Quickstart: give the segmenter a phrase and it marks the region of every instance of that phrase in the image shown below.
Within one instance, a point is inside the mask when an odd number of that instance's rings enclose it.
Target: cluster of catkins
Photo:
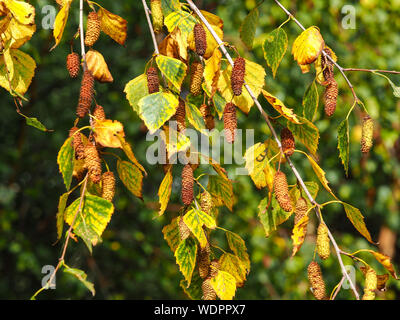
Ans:
[[[97,145],[93,136],[82,138],[85,136],[80,132],[78,127],[74,126],[70,130],[69,134],[75,154],[75,159],[83,163],[79,172],[75,172],[76,179],[81,180],[84,176],[86,171],[92,183],[97,184],[101,183],[101,196],[107,200],[112,201],[115,193],[115,178],[113,172],[108,172],[102,173],[102,162],[99,153],[101,146]],[[93,100],[94,90],[94,78],[89,70],[85,69],[83,73],[80,90],[78,105],[76,110],[76,114],[79,119],[83,118],[90,112]],[[84,41],[86,46],[92,46],[98,40],[100,33],[100,21],[96,11],[91,11],[88,16],[86,35]],[[71,78],[77,78],[80,72],[81,60],[79,54],[72,52],[67,57],[66,66]],[[92,115],[96,122],[106,119],[104,110],[100,105],[96,105]]]

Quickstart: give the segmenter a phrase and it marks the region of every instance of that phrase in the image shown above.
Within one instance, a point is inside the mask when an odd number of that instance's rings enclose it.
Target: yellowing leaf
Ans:
[[[191,125],[197,130],[201,132],[206,135],[207,135],[204,119],[199,109],[196,105],[200,105],[197,102],[197,97],[193,97],[190,93],[187,97],[185,105],[186,115],[186,117]]]
[[[6,7],[10,10],[12,14],[20,23],[25,24],[34,24],[35,14],[35,8],[30,4],[24,1],[10,0],[6,0],[5,3]]]
[[[222,55],[221,51],[219,49],[215,49],[214,52],[210,58],[205,61],[204,74],[204,82],[211,97],[214,96],[215,93],[217,89],[219,76],[220,76],[221,61]]]
[[[270,166],[268,162],[269,160],[267,156],[268,151],[266,145],[262,143],[258,143],[253,146],[249,148],[246,152],[244,156],[245,162],[245,166],[248,171],[250,176],[257,188],[261,189],[267,186],[270,187],[269,183],[268,183],[271,179],[270,180],[269,173],[274,170],[270,170],[268,167],[266,171],[266,166]]]
[[[117,15],[110,12],[102,7],[101,6],[97,12],[99,17],[101,26],[101,30],[119,44],[124,45],[127,37],[127,21],[121,17]]]
[[[179,246],[180,242],[179,228],[178,223],[178,219],[181,217],[177,217],[172,220],[170,224],[166,225],[162,230],[164,237],[164,238],[167,242],[172,252],[175,252],[176,248]]]
[[[234,276],[236,280],[236,286],[241,288],[244,284],[247,275],[246,268],[241,260],[236,256],[232,254],[228,253],[225,253],[220,257],[219,262],[220,266],[220,270],[225,271],[230,274]]]
[[[167,27],[169,32],[173,32],[177,27],[180,30],[182,39],[184,43],[188,43],[188,38],[194,27],[197,22],[194,16],[190,13],[180,10],[175,10],[169,14],[165,17],[164,22],[165,26]]]
[[[184,63],[177,59],[161,55],[156,56],[156,62],[159,69],[162,73],[173,85],[179,92],[183,81],[186,75],[187,67]]]
[[[378,252],[376,252],[372,250],[362,250],[365,251],[370,252],[383,267],[391,274],[394,279],[398,280],[398,277],[394,268],[393,264],[391,263],[391,259],[390,257]]]
[[[356,208],[346,203],[342,203],[344,207],[347,216],[353,225],[370,243],[375,244],[372,240],[369,232],[365,224],[363,215],[362,214],[359,209]]]
[[[276,231],[279,225],[280,225],[289,219],[293,212],[285,212],[279,205],[275,197],[270,198],[266,196],[260,203],[258,207],[258,215],[263,226],[267,238],[270,236],[272,232]]]
[[[252,49],[255,35],[259,20],[259,11],[258,7],[255,7],[255,8],[251,10],[242,23],[240,29],[240,37],[243,42],[247,47],[250,51]]]
[[[189,149],[191,145],[190,140],[189,138],[180,132],[179,132],[175,129],[171,127],[166,125],[164,128],[163,132],[161,134],[162,139],[164,140],[169,158],[171,158],[175,153],[179,152],[183,152]]]
[[[57,238],[58,240],[61,239],[63,229],[64,221],[64,215],[68,198],[69,194],[68,192],[60,196],[58,206],[58,211],[56,216],[57,226]]]
[[[272,69],[273,77],[275,78],[276,73],[279,66],[286,52],[288,44],[288,40],[286,32],[282,28],[278,28],[273,31],[267,35],[266,39],[263,45],[264,56],[266,60],[268,65]]]
[[[34,24],[23,24],[19,22],[19,21],[15,19],[11,19],[10,23],[8,28],[4,34],[4,38],[8,40],[11,40],[10,45],[10,47],[16,49],[20,47],[25,43],[32,38],[32,36],[36,30],[36,25]]]
[[[119,122],[114,120],[105,119],[107,120],[96,120],[94,126],[95,137],[96,143],[98,143],[104,147],[117,148],[122,148],[121,142],[118,136],[123,137],[125,136],[124,131],[123,125]]]
[[[72,1],[73,0],[68,0],[60,10],[57,15],[55,20],[54,25],[53,35],[55,39],[55,45],[50,49],[52,50],[59,44],[62,38],[65,27],[68,19],[70,6]]]
[[[325,81],[324,74],[323,76],[322,61],[323,57],[322,54],[321,54],[315,62],[316,75],[316,79],[318,82],[318,83],[322,85]],[[337,62],[337,57],[333,50],[327,46],[325,46],[324,52],[328,51],[335,62]]]
[[[210,176],[209,179],[208,186],[207,190],[219,201],[223,204],[231,211],[233,210],[234,199],[232,182],[230,180],[226,180],[223,178],[219,176]]]
[[[293,246],[292,257],[299,251],[305,239],[307,231],[307,227],[309,218],[307,214],[304,217],[300,219],[296,225],[294,226],[291,237],[293,242]]]
[[[292,49],[292,53],[295,59],[299,65],[307,65],[313,63],[317,59],[321,52],[324,47],[324,41],[322,37],[318,28],[314,26],[312,26],[301,33],[296,39],[293,45]]]
[[[87,66],[94,78],[100,82],[104,83],[109,82],[113,82],[113,78],[104,59],[103,55],[99,52],[95,50],[92,49],[87,52],[86,57]]]
[[[283,102],[265,90],[263,88],[262,92],[264,96],[274,109],[291,122],[295,123],[296,124],[300,124],[300,122],[298,118],[292,109],[286,107]]]
[[[129,162],[125,161],[118,160],[117,164],[117,168],[118,174],[121,180],[127,189],[134,195],[141,199],[142,199],[142,193],[143,177],[142,173],[139,168]]]
[[[304,118],[299,118],[300,124],[296,124],[292,122],[288,122],[288,127],[292,132],[296,140],[300,142],[305,145],[305,146],[311,153],[315,155],[318,149],[319,139],[320,136],[318,128],[310,121]]]
[[[74,150],[71,143],[71,138],[68,138],[64,143],[59,152],[57,158],[57,162],[59,166],[59,170],[63,177],[64,183],[66,187],[67,190],[69,190],[71,184],[73,171],[74,161]]]
[[[226,231],[226,236],[228,243],[229,247],[236,256],[240,259],[244,266],[248,274],[250,270],[250,261],[246,246],[244,241],[238,234],[228,231],[227,233]]]
[[[73,268],[68,267],[67,265],[63,264],[65,268],[63,271],[66,273],[70,274],[77,278],[92,294],[94,296],[95,294],[94,284],[86,280],[87,278],[87,274],[83,271],[79,269]]]
[[[172,175],[172,167],[170,167],[161,183],[158,191],[159,201],[160,205],[159,216],[163,215],[167,207],[169,202],[172,189],[173,176]]]
[[[210,283],[217,295],[221,300],[232,300],[235,295],[236,289],[236,281],[235,277],[227,272],[219,270],[217,276],[211,279]]]
[[[181,241],[175,252],[176,261],[179,266],[179,268],[185,279],[188,285],[190,285],[193,272],[195,267],[196,261],[197,251],[197,247],[196,243],[193,238],[188,238],[182,241]]]
[[[147,79],[146,74],[143,74],[133,79],[126,84],[124,91],[126,93],[126,97],[135,112],[139,114],[139,109],[138,102],[144,97],[148,95]]]
[[[216,225],[215,219],[210,216],[206,213],[200,210],[196,209],[192,209],[186,213],[183,219],[185,223],[192,232],[194,236],[198,239],[201,247],[204,248],[207,243],[207,239],[203,228],[204,224],[207,228],[214,229]]]
[[[137,167],[147,176],[147,173],[143,166],[142,166],[136,158],[134,154],[131,146],[122,136],[117,134],[116,136],[120,141],[122,148],[125,154],[132,163]]]

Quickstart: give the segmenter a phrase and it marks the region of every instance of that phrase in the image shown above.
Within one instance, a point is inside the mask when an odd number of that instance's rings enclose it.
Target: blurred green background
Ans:
[[[58,198],[65,190],[56,162],[57,153],[74,121],[80,81],[69,79],[64,60],[69,52],[69,42],[78,26],[78,2],[74,1],[63,41],[54,51],[48,52],[53,44],[52,31],[43,29],[41,25],[43,7],[48,4],[56,6],[55,1],[32,1],[36,9],[37,34],[22,49],[34,57],[38,65],[35,78],[27,95],[31,101],[24,104],[23,113],[40,119],[53,133],[44,133],[26,125],[25,120],[16,113],[12,98],[4,89],[0,90],[3,114],[0,119],[0,299],[27,299],[41,287],[42,265],[56,265],[63,244],[56,244],[56,217]],[[150,175],[144,181],[144,201],[134,198],[119,181],[115,203],[116,211],[104,235],[104,242],[96,247],[91,256],[82,242],[70,244],[66,259],[67,265],[84,270],[95,285],[97,293],[94,299],[186,299],[179,283],[182,277],[161,231],[177,213],[168,211],[162,218],[154,219],[158,186],[163,178],[161,166],[150,166],[145,159],[147,147],[153,143],[145,141],[146,132],[125,98],[124,87],[128,81],[141,74],[153,51],[141,1],[98,1],[107,9],[128,20],[128,36],[126,47],[120,46],[103,34],[94,48],[103,54],[114,77],[114,84],[96,84],[97,100],[104,108],[108,117],[123,122],[128,141],[132,142],[135,153]],[[350,173],[347,179],[337,154],[337,128],[351,106],[352,97],[342,78],[337,74],[340,91],[337,113],[330,119],[325,118],[321,104],[316,122],[321,134],[319,151],[320,165],[326,172],[332,188],[340,198],[362,210],[374,241],[380,240],[380,250],[393,257],[395,265],[400,266],[400,242],[397,237],[400,226],[399,206],[400,194],[400,163],[394,155],[393,146],[400,129],[400,102],[385,79],[368,73],[351,73],[349,77],[376,123],[375,145],[368,158],[362,158],[359,150],[360,124],[358,108],[351,117]],[[267,239],[257,216],[257,206],[267,191],[258,191],[248,176],[233,176],[235,165],[225,167],[235,180],[234,189],[237,199],[233,214],[224,208],[219,215],[219,225],[237,233],[245,239],[251,259],[251,271],[245,286],[237,291],[236,299],[312,299],[306,276],[306,267],[314,255],[313,228],[297,257],[291,258],[291,238],[292,218]],[[337,53],[341,66],[400,70],[400,0],[380,1],[376,0],[342,1],[307,0],[303,1],[282,1],[305,26],[318,25],[327,44]],[[242,20],[256,4],[256,0],[204,1],[196,1],[201,8],[219,15],[224,21],[225,40],[235,45],[242,55],[263,65],[267,70],[267,89],[293,108],[300,106],[304,92],[313,79],[313,73],[303,75],[288,51],[300,30],[293,22],[284,26],[289,36],[289,48],[274,80],[266,65],[261,46],[266,35],[288,18],[272,0],[265,0],[260,7],[260,19],[254,51],[248,51],[241,42],[238,31]],[[372,248],[347,220],[342,206],[330,205],[322,213],[341,247],[349,253],[361,248]],[[92,299],[90,293],[74,278],[61,272],[57,276],[57,289],[43,292],[38,299]],[[258,111],[254,107],[248,116],[239,115],[239,128],[255,128],[256,143],[264,141],[270,134]],[[329,292],[342,279],[337,259],[332,257],[321,265]],[[342,6],[351,4],[356,8],[356,29],[342,29]],[[309,164],[301,154],[294,154],[293,160],[306,180],[316,180]],[[378,294],[378,299],[399,299],[400,283],[390,278],[387,292]],[[171,203],[180,204],[179,179],[175,179]],[[364,258],[382,274],[384,269],[366,254]],[[317,198],[320,204],[332,198],[322,190]],[[341,290],[338,299],[353,298],[349,290]],[[357,280],[361,293],[364,278],[358,269]],[[395,84],[400,84],[400,76],[389,76]],[[266,110],[275,115],[262,98]],[[294,176],[289,174],[289,183],[295,183]],[[353,264],[345,258],[345,264]]]

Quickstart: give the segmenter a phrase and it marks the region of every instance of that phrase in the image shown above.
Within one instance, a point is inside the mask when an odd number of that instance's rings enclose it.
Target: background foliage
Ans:
[[[0,122],[0,298],[28,299],[41,285],[41,266],[56,263],[61,249],[60,243],[52,246],[57,237],[55,217],[59,194],[63,193],[63,181],[58,172],[56,157],[74,117],[80,83],[69,79],[64,63],[69,47],[65,40],[54,52],[48,52],[53,44],[51,30],[41,29],[41,8],[54,1],[35,1],[37,32],[22,49],[36,59],[38,67],[22,113],[37,117],[54,133],[44,133],[27,126],[24,119],[17,114],[11,96],[1,89],[2,115]],[[133,143],[134,151],[150,175],[144,180],[143,202],[134,197],[119,184],[115,205],[115,214],[103,237],[104,243],[94,249],[92,257],[82,243],[70,243],[68,265],[85,270],[97,289],[95,299],[180,299],[186,297],[179,285],[181,275],[174,257],[163,238],[161,228],[171,220],[171,212],[155,220],[158,184],[162,181],[162,169],[146,164],[146,149],[153,142],[146,142],[146,132],[140,120],[130,107],[123,91],[126,82],[143,72],[145,63],[153,51],[141,3],[137,1],[106,2],[105,7],[128,20],[128,40],[125,48],[111,45],[112,40],[103,35],[96,48],[104,55],[115,80],[112,84],[96,86],[97,94],[110,117],[123,122],[127,139]],[[321,134],[319,156],[332,188],[342,200],[360,208],[374,240],[400,231],[399,201],[400,197],[400,164],[393,155],[392,149],[400,128],[400,101],[393,97],[392,90],[385,79],[366,73],[352,73],[350,78],[378,126],[375,145],[368,159],[361,159],[359,148],[360,129],[358,117],[350,116],[351,134],[349,178],[346,178],[338,156],[336,137],[337,128],[351,106],[352,97],[341,77],[337,77],[341,89],[337,113],[332,119],[326,119],[320,107],[316,122]],[[313,25],[319,26],[326,42],[336,53],[342,66],[400,70],[400,19],[400,0],[328,1],[282,1],[306,27]],[[312,297],[306,277],[306,267],[312,258],[314,248],[311,241],[306,241],[298,255],[290,260],[291,248],[290,232],[293,222],[292,218],[267,239],[257,217],[257,205],[266,195],[256,189],[248,176],[237,176],[234,185],[235,194],[240,196],[232,214],[226,208],[221,216],[221,225],[240,234],[246,240],[252,268],[245,287],[237,292],[237,299],[303,299]],[[242,54],[267,68],[267,89],[295,110],[300,105],[305,91],[312,80],[312,75],[303,75],[289,54],[285,56],[275,79],[265,62],[261,45],[266,35],[286,20],[285,14],[270,0],[260,5],[260,25],[256,32],[255,49],[250,53],[240,40],[238,30],[244,18],[256,4],[256,0],[196,1],[199,7],[219,15],[224,21],[225,39],[236,46]],[[331,205],[324,210],[324,217],[343,249],[351,253],[360,247],[373,248],[352,227],[340,205]],[[57,280],[57,289],[43,293],[42,298],[91,299],[91,294],[70,275],[59,273]],[[270,133],[255,108],[248,117],[240,114],[239,128],[254,128],[260,141]],[[341,8],[347,4],[355,4],[357,15],[357,29],[344,30],[341,26]],[[336,258],[322,264],[327,286],[330,291],[341,277]],[[400,265],[400,242],[381,241],[381,251],[394,257],[394,265]],[[78,9],[74,3],[64,37],[70,40],[78,23]],[[313,178],[312,168],[302,156],[297,154],[292,157],[304,177]],[[392,299],[400,298],[400,283],[391,278],[388,283],[388,291],[380,297]],[[293,22],[285,26],[291,45],[300,31]],[[179,185],[174,185],[171,200],[179,206]],[[369,255],[364,258],[378,270],[384,271]],[[350,290],[342,290],[338,298],[351,298]],[[400,84],[400,76],[390,76],[396,84]],[[262,99],[265,110],[272,111],[266,101]],[[320,204],[328,194],[320,192]],[[294,177],[289,174],[289,183],[295,183]],[[233,171],[236,166],[227,166],[228,171]]]

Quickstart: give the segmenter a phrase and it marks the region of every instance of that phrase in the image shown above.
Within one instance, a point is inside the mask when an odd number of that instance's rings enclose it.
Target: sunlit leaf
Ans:
[[[248,49],[252,49],[255,35],[259,20],[259,12],[258,7],[257,7],[250,11],[250,12],[246,17],[242,23],[240,29],[240,37],[245,45],[246,45]]]
[[[193,238],[188,238],[182,241],[181,241],[175,252],[176,262],[179,266],[179,268],[185,279],[188,285],[190,285],[192,276],[195,266],[196,262],[197,250],[197,244]]]
[[[236,289],[236,280],[234,276],[224,271],[219,270],[216,276],[217,277],[212,278],[210,282],[211,285],[215,291],[218,297],[222,300],[232,300],[235,295]]]
[[[374,244],[374,243],[371,238],[370,234],[366,226],[364,221],[364,217],[360,211],[360,210],[346,203],[343,203],[344,208],[347,216],[348,218],[356,229],[370,242]]]
[[[349,159],[349,126],[348,119],[344,119],[339,126],[338,131],[338,143],[339,155],[342,161],[345,170],[346,176],[348,175]]]
[[[187,67],[184,63],[177,59],[161,55],[156,56],[156,62],[159,69],[166,78],[172,83],[175,88],[179,93],[183,80],[186,75]]]
[[[315,155],[318,149],[319,139],[320,136],[318,128],[311,122],[304,118],[299,118],[300,124],[295,124],[291,122],[288,122],[288,127],[292,132],[296,140],[302,143],[311,153]]]
[[[225,271],[230,274],[234,276],[236,280],[236,285],[237,287],[241,287],[243,286],[245,281],[246,281],[246,274],[247,276],[246,268],[242,261],[236,256],[232,254],[228,253],[225,253],[220,257],[219,262],[220,266],[220,270]]]
[[[127,189],[134,195],[141,199],[142,199],[143,174],[139,168],[129,162],[125,161],[118,160],[117,164],[117,168],[118,174],[121,180]]]
[[[233,194],[233,188],[232,183],[230,180],[226,180],[223,178],[219,176],[210,176],[209,179],[208,186],[207,190],[215,197],[220,201],[231,211],[233,210],[234,199]]]
[[[139,114],[140,110],[139,109],[138,102],[144,97],[148,95],[147,79],[145,74],[143,74],[139,76],[128,82],[125,87],[124,91],[126,94],[127,99],[135,112]]]
[[[208,228],[213,229],[217,226],[216,225],[215,219],[210,216],[206,213],[200,210],[193,208],[187,212],[183,218],[184,222],[188,227],[196,238],[197,238],[199,242],[201,247],[203,248],[207,245],[207,240],[203,227],[204,225]]]
[[[162,230],[162,232],[164,236],[164,238],[167,242],[172,252],[175,252],[180,243],[180,237],[179,230],[178,221],[181,217],[177,217],[172,220],[170,224],[166,225]]]
[[[325,45],[324,41],[322,37],[318,28],[314,26],[312,26],[301,33],[296,39],[293,45],[292,49],[292,53],[295,59],[299,65],[307,65],[313,63],[317,59]]]
[[[161,183],[158,191],[159,201],[160,205],[159,216],[163,215],[167,207],[169,202],[172,189],[173,176],[172,175],[172,168],[170,168],[165,175],[165,176]]]
[[[300,124],[301,123],[296,115],[293,110],[285,106],[283,102],[265,90],[261,90],[264,96],[274,109],[291,122],[296,124]]]
[[[288,44],[288,40],[286,32],[282,28],[278,28],[273,31],[267,35],[266,39],[263,45],[264,56],[267,62],[268,66],[272,69],[273,77],[275,78],[276,73],[279,66],[287,50]]]
[[[74,163],[74,150],[71,143],[71,138],[68,138],[64,143],[60,150],[59,151],[57,158],[57,162],[59,166],[59,170],[63,177],[64,183],[66,187],[67,191],[68,189],[69,191],[72,180],[72,178]]]

